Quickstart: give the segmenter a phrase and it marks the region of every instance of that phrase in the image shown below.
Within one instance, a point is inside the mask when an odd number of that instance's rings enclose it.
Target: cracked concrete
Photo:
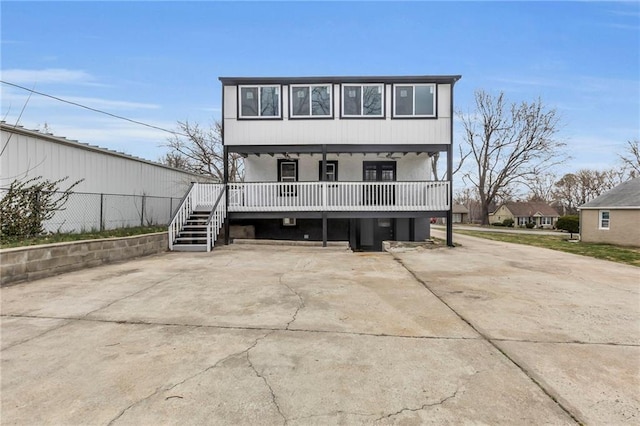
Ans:
[[[435,402],[430,403],[426,403],[419,407],[415,408],[403,408],[398,411],[376,419],[376,422],[379,422],[383,420],[387,420],[402,414],[406,412],[415,412],[423,410],[427,408],[427,407],[431,407],[443,404],[449,400],[456,397],[460,389],[456,389],[454,393],[439,400]]]
[[[605,294],[589,289],[588,296],[552,283],[551,276],[520,255],[491,258],[486,249],[471,251],[463,249],[396,252],[403,265],[384,253],[350,253],[304,247],[230,246],[207,253],[173,253],[71,273],[2,289],[1,388],[2,424],[220,424],[249,425],[482,423],[487,424],[575,424],[575,418],[586,423],[628,423],[636,421],[638,376],[637,361],[638,308],[621,297],[637,296],[637,289],[625,284],[624,271],[608,271],[617,281],[607,283]],[[562,306],[570,300],[575,296],[573,312],[592,313],[565,325]],[[570,268],[566,279],[588,284],[590,275]],[[546,293],[528,283],[526,290],[516,287],[523,277],[544,284]],[[495,285],[488,285],[483,274],[493,273]],[[533,308],[526,311],[514,311],[513,304]],[[579,359],[587,368],[576,367]]]
[[[303,309],[305,306],[304,300],[301,295],[297,292],[290,286],[282,281],[285,274],[282,274],[279,279],[280,283],[288,288],[290,292],[294,294],[298,297],[299,301],[299,303],[293,315],[291,320],[287,323],[285,329],[289,329],[292,323],[296,320],[297,316],[301,309]]]

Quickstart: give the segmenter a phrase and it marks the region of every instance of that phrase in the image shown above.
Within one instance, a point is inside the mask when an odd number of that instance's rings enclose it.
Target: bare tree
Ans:
[[[614,169],[603,170],[585,169],[581,169],[574,173],[565,174],[562,178],[555,183],[554,196],[564,207],[565,211],[569,214],[576,214],[579,206],[588,202],[614,187],[624,180],[624,175],[620,170]]]
[[[554,200],[554,195],[555,185],[559,178],[553,172],[548,172],[535,176],[528,180],[526,184],[529,189],[529,193],[528,197],[529,201],[541,201],[549,203]]]
[[[170,167],[187,171],[191,171],[189,165],[185,157],[178,153],[174,152],[167,153],[158,160],[160,163]]]
[[[623,168],[628,174],[629,178],[633,178],[640,177],[640,141],[636,139],[632,141],[631,140],[627,141],[627,145],[623,154],[619,154],[619,157],[622,162]]]
[[[175,135],[169,139],[166,145],[170,150],[160,161],[170,166],[196,173],[210,176],[220,181],[224,180],[224,152],[222,142],[222,130],[220,122],[215,122],[209,129],[203,129],[199,125],[186,122],[178,122],[179,132],[185,136]],[[244,162],[241,154],[229,153],[229,181],[242,181],[244,177]]]
[[[555,138],[560,122],[556,110],[547,108],[540,99],[530,103],[526,102],[507,104],[503,92],[495,96],[479,89],[475,94],[475,114],[468,115],[457,113],[463,125],[464,141],[467,151],[470,164],[464,171],[463,179],[466,183],[470,183],[477,189],[482,209],[482,225],[488,224],[489,205],[501,197],[505,198],[512,193],[515,186],[525,184],[532,178],[545,172],[566,159],[560,148],[565,145]]]

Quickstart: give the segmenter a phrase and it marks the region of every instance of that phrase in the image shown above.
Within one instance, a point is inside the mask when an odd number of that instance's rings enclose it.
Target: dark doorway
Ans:
[[[363,182],[392,182],[396,180],[396,162],[392,161],[363,161]],[[383,186],[377,185],[363,185],[363,205],[378,205],[382,206],[395,204],[395,189],[393,185],[387,185]]]
[[[376,184],[367,185],[363,185],[363,204],[367,206],[371,206],[375,205],[380,206],[381,211],[387,210],[383,206],[390,206],[395,204],[395,188],[393,184],[383,185],[379,185],[378,182],[394,182],[396,179],[396,162],[392,161],[363,161],[363,182],[376,182]],[[359,237],[360,248],[364,250],[382,251],[382,241],[389,240],[394,240],[395,219],[391,218],[377,218],[373,219],[359,219],[360,233]]]

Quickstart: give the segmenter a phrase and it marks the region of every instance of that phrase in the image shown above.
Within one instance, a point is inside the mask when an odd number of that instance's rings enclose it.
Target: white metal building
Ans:
[[[78,232],[96,229],[111,229],[122,227],[166,223],[193,181],[208,181],[203,177],[140,158],[56,136],[0,122],[2,151],[0,158],[0,189],[6,189],[14,179],[26,180],[40,176],[46,179],[55,180],[69,177],[60,187],[61,191],[76,180],[84,180],[73,189],[74,194],[68,202],[66,211],[60,212],[44,226],[48,232]]]

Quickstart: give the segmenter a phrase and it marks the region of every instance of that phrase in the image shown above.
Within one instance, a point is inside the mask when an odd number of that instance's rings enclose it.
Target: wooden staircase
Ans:
[[[224,184],[203,184],[194,182],[176,210],[168,227],[169,249],[177,251],[200,251],[209,252],[219,239],[219,234],[223,228],[224,221],[226,217],[226,189]]]
[[[182,228],[174,242],[173,250],[178,251],[207,251],[207,228],[206,226],[210,211],[206,210],[197,210],[192,212]]]

